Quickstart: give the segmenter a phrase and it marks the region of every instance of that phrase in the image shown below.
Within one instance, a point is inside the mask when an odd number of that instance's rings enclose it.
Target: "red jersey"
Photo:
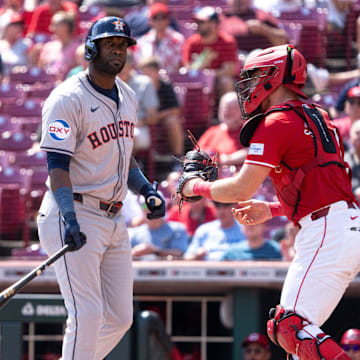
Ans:
[[[48,3],[41,5],[35,9],[31,18],[31,21],[28,27],[27,33],[30,34],[37,33],[52,34],[49,28],[54,13],[50,11],[50,7]],[[76,4],[72,2],[68,1],[64,1],[62,5],[62,9],[59,11],[72,12],[76,14],[78,13],[78,8]]]
[[[186,227],[189,236],[193,236],[194,232],[201,224],[209,222],[217,219],[216,208],[212,205],[205,205],[203,217],[195,220],[190,216],[191,204],[184,202],[182,206],[181,212],[180,213],[177,205],[169,209],[168,214],[167,221],[175,221],[183,223]]]
[[[205,44],[203,40],[199,34],[194,34],[188,38],[185,42],[183,46],[183,63],[187,65],[193,62],[196,58],[196,57],[202,53],[204,49],[209,49],[216,54],[207,68],[210,69],[219,69],[224,62],[238,62],[237,53],[237,48],[235,40],[231,35],[226,34],[222,32],[218,32],[218,38],[216,42],[211,44]]]
[[[229,131],[224,124],[220,124],[211,127],[204,132],[201,136],[198,141],[200,148],[212,155],[216,153],[221,154],[231,154],[243,148],[244,148],[240,142],[239,135],[241,127],[236,130]]]
[[[251,140],[248,154],[245,163],[271,167],[270,177],[276,192],[287,217],[295,222],[310,213],[327,205],[342,200],[355,201],[351,190],[351,184],[345,169],[335,164],[330,164],[326,166],[315,168],[306,175],[301,185],[301,198],[294,216],[288,205],[290,200],[282,197],[278,190],[283,187],[285,174],[290,166],[291,169],[301,168],[315,158],[315,149],[313,136],[305,121],[293,111],[278,111],[271,113],[264,118],[257,127]],[[287,102],[303,114],[301,101]],[[281,107],[286,104],[281,104],[268,110]],[[326,119],[334,129],[333,123]],[[336,151],[340,152],[338,143]],[[343,153],[339,157],[343,159]]]

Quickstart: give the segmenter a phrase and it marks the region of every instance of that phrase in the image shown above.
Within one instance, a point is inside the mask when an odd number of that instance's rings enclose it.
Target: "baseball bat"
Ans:
[[[69,249],[69,245],[67,244],[60,249],[50,257],[29,273],[12,285],[0,293],[0,308],[4,306],[10,299],[24,287],[33,279],[38,276],[42,274],[43,271],[57,260],[66,253]]]

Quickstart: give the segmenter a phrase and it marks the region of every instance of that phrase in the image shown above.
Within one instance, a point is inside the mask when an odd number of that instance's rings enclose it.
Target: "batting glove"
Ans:
[[[70,212],[63,215],[63,219],[65,226],[65,244],[68,244],[70,247],[69,251],[75,251],[80,249],[86,242],[86,237],[84,233],[80,232],[80,227],[77,221],[76,216],[74,212]]]
[[[147,206],[151,213],[147,214],[147,218],[151,220],[161,218],[165,216],[165,201],[161,195],[153,188],[151,184],[148,184],[144,185],[140,192],[144,197]]]

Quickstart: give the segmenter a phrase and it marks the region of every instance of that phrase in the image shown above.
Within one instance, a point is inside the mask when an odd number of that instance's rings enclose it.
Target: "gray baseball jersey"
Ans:
[[[94,360],[103,359],[118,342],[130,326],[132,321],[132,301],[133,283],[131,250],[124,220],[121,210],[112,216],[99,207],[100,201],[122,201],[126,195],[129,164],[132,151],[137,109],[135,94],[123,81],[116,79],[120,104],[118,109],[116,102],[95,90],[87,78],[87,73],[83,72],[67,80],[56,88],[50,95],[43,108],[43,122],[41,146],[42,150],[60,153],[72,156],[69,173],[74,192],[85,194],[81,201],[74,201],[76,215],[81,231],[87,236],[87,243],[79,250],[66,254],[54,264],[56,274],[68,313],[67,327],[64,337],[62,355],[62,360]],[[60,217],[59,209],[51,191],[48,191],[43,199],[37,220],[40,241],[48,256],[54,253],[63,245],[64,225]]]
[[[127,177],[130,159],[132,153],[134,130],[136,123],[137,104],[134,91],[120,79],[116,79],[120,102],[119,109],[114,101],[95,90],[90,83],[87,77],[87,72],[83,72],[70,78],[56,88],[45,102],[43,109],[43,116],[41,150],[56,152],[73,156],[70,166],[70,176],[74,192],[87,194],[106,201],[123,201],[127,191]]]

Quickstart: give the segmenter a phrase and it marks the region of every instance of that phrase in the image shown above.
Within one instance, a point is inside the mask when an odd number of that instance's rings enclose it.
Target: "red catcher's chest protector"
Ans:
[[[295,107],[287,103],[283,107],[270,110],[265,116],[274,111],[293,111],[302,118],[311,132],[314,143],[314,158],[309,162],[299,168],[292,169],[290,166],[283,162],[283,175],[280,182],[276,183],[276,191],[283,201],[282,206],[287,214],[292,214],[291,220],[293,220],[299,204],[301,200],[301,186],[307,174],[311,171],[324,171],[325,166],[336,165],[340,167],[345,173],[347,168],[349,172],[346,174],[351,180],[351,172],[349,166],[344,162],[343,157],[344,151],[341,137],[336,128],[332,126],[329,120],[328,115],[325,111],[313,104],[304,104],[300,107]]]

